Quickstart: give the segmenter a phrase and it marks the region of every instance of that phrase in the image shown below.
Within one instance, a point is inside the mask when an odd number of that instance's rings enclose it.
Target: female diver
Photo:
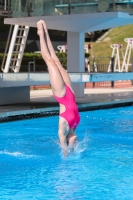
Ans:
[[[69,151],[73,151],[75,145],[77,140],[77,137],[75,133],[75,130],[80,121],[80,118],[78,110],[75,99],[75,96],[72,88],[72,84],[69,76],[67,72],[62,66],[58,58],[55,53],[54,49],[50,40],[48,32],[46,26],[45,21],[41,20],[37,22],[38,33],[40,40],[40,45],[42,56],[47,65],[50,78],[50,81],[53,93],[55,98],[58,102],[60,106],[59,123],[58,134],[61,147],[62,147],[63,153],[65,156],[68,155]]]

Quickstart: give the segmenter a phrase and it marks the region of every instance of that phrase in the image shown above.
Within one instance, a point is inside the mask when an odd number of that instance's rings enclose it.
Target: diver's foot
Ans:
[[[37,29],[38,29],[37,33],[39,36],[43,35],[43,29],[42,20],[41,20],[37,22]]]
[[[45,21],[41,20],[43,27],[46,31],[46,28],[47,30],[46,25]]]

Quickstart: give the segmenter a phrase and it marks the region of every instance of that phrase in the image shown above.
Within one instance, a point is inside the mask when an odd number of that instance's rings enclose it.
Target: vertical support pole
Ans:
[[[95,66],[94,61],[95,63],[94,58],[93,56],[92,58],[93,64],[92,65],[93,73],[95,73]],[[91,83],[93,84],[93,88],[95,88],[95,82]]]
[[[68,14],[71,14],[71,0],[68,0]]]
[[[71,72],[84,72],[84,37],[84,33],[72,32],[68,32],[67,35],[67,50],[68,48],[67,55],[67,67],[68,73]],[[76,97],[83,97],[84,95],[84,83],[76,83],[78,84],[73,84],[73,87]]]
[[[132,60],[131,72],[133,72],[133,57]],[[133,85],[133,80],[131,80],[131,84]]]
[[[111,72],[114,72],[114,57],[111,57]],[[111,81],[111,86],[113,89],[114,85],[114,81]]]
[[[7,10],[7,0],[5,0],[4,3],[4,10]]]
[[[35,57],[33,59],[34,64],[33,67],[33,72],[35,72],[36,71],[35,66],[36,66]]]
[[[8,10],[8,18],[11,17],[11,0],[8,0],[8,7],[6,7],[6,10]],[[7,2],[5,2],[6,3],[6,6],[7,6]],[[7,9],[7,8],[9,8]]]

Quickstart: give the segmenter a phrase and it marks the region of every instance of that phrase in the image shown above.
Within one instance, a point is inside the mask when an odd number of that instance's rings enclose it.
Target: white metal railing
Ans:
[[[50,84],[49,75],[48,73],[5,73],[1,73],[0,76],[0,87],[15,87],[24,86],[37,85]],[[133,80],[133,72],[127,73],[124,72],[120,73],[69,73],[72,83],[77,83],[94,82],[108,81],[125,80]]]

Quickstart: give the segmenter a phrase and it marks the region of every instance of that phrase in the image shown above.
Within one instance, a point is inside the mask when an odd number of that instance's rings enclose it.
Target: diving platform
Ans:
[[[93,74],[81,73],[84,72],[84,41],[85,39],[84,34],[87,32],[91,32],[126,25],[133,24],[133,16],[128,12],[119,12],[114,10],[112,11],[108,10],[108,12],[102,11],[97,12],[96,10],[86,13],[82,14],[78,13],[76,14],[54,13],[54,15],[50,15],[44,16],[47,15],[38,11],[38,16],[34,15],[35,11],[32,16],[23,15],[21,14],[18,18],[18,14],[15,19],[15,10],[13,18],[6,18],[3,23],[17,26],[32,27],[36,27],[37,23],[40,19],[45,21],[48,29],[55,30],[67,31],[67,48],[69,49],[67,53],[67,71],[70,75],[71,79],[73,83],[73,87],[76,97],[84,97],[84,83],[87,82],[113,81],[118,80],[133,80],[133,73],[97,73]],[[37,85],[49,84],[49,75],[46,73],[18,73],[18,70],[10,65],[8,61],[5,69],[3,74],[0,74],[0,96],[3,98],[0,98],[0,105],[3,104],[27,102],[30,101],[30,86]],[[13,68],[15,73],[9,73],[9,68]],[[8,51],[8,55],[12,54],[12,51]],[[11,45],[11,49],[13,49],[13,45]],[[9,61],[12,59],[10,55]],[[19,61],[21,59],[18,57]],[[19,68],[17,64],[17,69]],[[35,9],[37,8],[35,5]]]
[[[101,13],[96,13],[78,14],[64,15],[44,16],[35,16],[29,17],[9,18],[5,18],[4,21],[5,24],[18,25],[24,26],[35,27],[37,26],[37,23],[40,19],[45,21],[48,29],[58,30],[72,32],[78,32],[83,33],[101,30],[112,28],[114,27],[128,25],[133,23],[133,16],[128,13],[120,12],[99,12]]]

